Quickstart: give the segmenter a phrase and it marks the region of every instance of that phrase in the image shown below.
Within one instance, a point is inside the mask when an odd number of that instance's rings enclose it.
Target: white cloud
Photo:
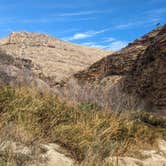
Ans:
[[[109,45],[108,45],[107,49],[112,50],[116,50],[114,51],[120,50],[120,49],[125,47],[126,45],[127,47],[127,42],[119,40],[113,42]]]
[[[95,45],[95,42],[86,42],[82,43],[82,45],[90,46]]]
[[[75,40],[87,38],[91,36],[91,34],[85,33],[76,33],[78,34],[74,34],[69,40]]]
[[[127,47],[128,42],[123,41],[112,38],[115,39],[113,41],[109,43],[109,41],[104,44],[102,44],[95,42],[85,42],[81,44],[84,45],[97,48],[108,50],[112,50],[116,51],[120,50],[120,49],[125,47],[126,45]]]
[[[117,40],[115,38],[111,37],[108,38],[103,41],[106,42],[111,42]]]
[[[93,47],[102,49],[106,49],[108,47],[105,45],[99,44],[95,42],[85,42],[81,44],[83,45]]]
[[[76,33],[72,36],[63,38],[63,40],[66,40],[71,41],[76,40],[83,39],[95,36],[95,35],[103,33],[109,30],[110,29],[102,29],[104,30],[94,31],[89,31],[82,33]]]

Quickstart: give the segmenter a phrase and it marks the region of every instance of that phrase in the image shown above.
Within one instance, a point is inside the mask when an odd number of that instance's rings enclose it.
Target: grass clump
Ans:
[[[134,114],[132,116],[120,115],[116,115],[110,112],[107,112],[96,106],[89,103],[79,104],[75,106],[68,105],[66,102],[62,101],[52,94],[47,93],[43,94],[32,89],[24,88],[15,89],[8,87],[2,87],[0,90],[0,132],[1,136],[6,134],[9,137],[13,139],[28,143],[32,143],[36,140],[42,142],[57,142],[68,150],[77,161],[84,163],[90,159],[95,163],[97,159],[100,164],[109,156],[122,156],[125,154],[130,152],[130,149],[136,148],[146,144],[152,145],[158,137],[165,137],[166,129],[163,120],[156,119],[149,114],[142,115]]]

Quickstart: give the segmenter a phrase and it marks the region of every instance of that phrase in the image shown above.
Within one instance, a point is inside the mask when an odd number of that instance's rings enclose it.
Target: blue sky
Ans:
[[[76,43],[97,47],[105,49],[117,50],[123,47],[128,43],[148,32],[156,27],[156,24],[159,23],[163,24],[166,23],[166,0],[137,0],[139,1],[131,0],[0,0],[0,38],[7,36],[10,32],[15,31],[25,31],[45,33],[61,39]]]

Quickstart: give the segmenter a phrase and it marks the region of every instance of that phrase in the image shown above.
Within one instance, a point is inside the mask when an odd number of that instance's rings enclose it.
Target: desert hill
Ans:
[[[1,73],[5,73],[8,77],[8,81],[21,82],[21,83],[25,82],[29,84],[29,82],[35,82],[32,84],[49,84],[46,86],[53,86],[61,83],[67,78],[73,74],[77,72],[86,68],[109,53],[111,51],[106,51],[70,43],[54,38],[44,34],[33,33],[27,32],[12,32],[9,37],[4,38],[0,40],[0,48],[3,58],[0,59],[1,63],[0,68]],[[13,64],[6,64],[5,57],[12,59]],[[18,68],[18,63],[20,64]]]

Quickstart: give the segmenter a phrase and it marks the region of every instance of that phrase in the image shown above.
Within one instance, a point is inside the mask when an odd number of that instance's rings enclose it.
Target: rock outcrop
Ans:
[[[166,112],[166,46],[166,25],[158,28],[131,43],[125,48],[106,57],[105,57],[92,65],[86,70],[76,73],[68,82],[65,89],[73,89],[77,84],[77,89],[79,89],[79,92],[67,92],[67,95],[70,94],[70,97],[75,96],[75,99],[82,100],[92,101],[96,103],[107,107],[112,110],[122,111],[123,110],[143,109],[148,111],[163,110],[162,112]],[[71,86],[74,84],[73,88]],[[84,93],[84,95],[79,95]]]
[[[11,141],[6,140],[6,141],[0,143],[0,165],[9,165],[16,166],[20,165],[33,166],[74,166],[76,165],[74,160],[71,158],[69,156],[68,152],[57,144],[37,144],[29,146],[26,145],[20,142],[16,142],[9,140]]]

